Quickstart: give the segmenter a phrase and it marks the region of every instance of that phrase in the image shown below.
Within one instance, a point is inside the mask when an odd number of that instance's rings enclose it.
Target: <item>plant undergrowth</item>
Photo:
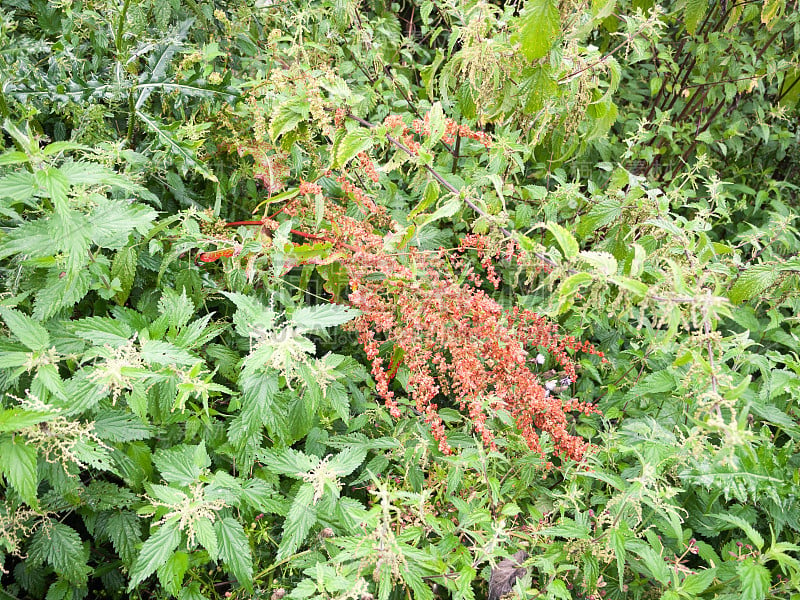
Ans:
[[[12,0],[0,7],[0,274],[0,599],[169,598],[484,599],[493,567],[522,549],[528,554],[512,592],[518,599],[800,599],[800,278],[799,189],[800,11],[792,1],[729,2],[628,0],[491,2],[412,0],[402,2],[146,0],[142,2]]]

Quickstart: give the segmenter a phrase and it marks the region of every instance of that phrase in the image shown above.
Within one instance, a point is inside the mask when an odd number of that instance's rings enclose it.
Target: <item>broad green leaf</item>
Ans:
[[[39,423],[48,421],[54,418],[56,414],[42,411],[30,411],[20,408],[12,408],[10,409],[0,409],[0,433],[17,431],[24,428],[30,427]]]
[[[680,586],[680,590],[688,594],[697,595],[705,591],[712,583],[716,575],[716,568],[709,568],[687,576],[681,584]]]
[[[299,123],[307,119],[309,115],[310,107],[309,103],[302,98],[295,98],[278,105],[273,111],[270,122],[269,129],[270,136],[274,142],[282,135],[296,128]]]
[[[127,589],[130,593],[143,581],[155,572],[159,566],[166,562],[179,545],[181,539],[181,535],[176,521],[171,521],[164,524],[145,541],[130,571],[130,581]]]
[[[372,135],[368,129],[360,128],[356,128],[346,133],[339,143],[336,149],[336,160],[335,165],[338,167],[343,167],[354,157],[361,152],[368,150],[373,147],[373,140]]]
[[[759,551],[764,547],[764,538],[758,533],[754,527],[743,518],[739,516],[727,513],[716,513],[710,516],[730,524],[744,531],[750,541]]]
[[[206,517],[200,517],[195,523],[195,532],[197,541],[209,554],[212,560],[216,561],[219,557],[219,548],[217,536],[213,523]]]
[[[314,490],[310,483],[304,483],[299,488],[284,522],[283,532],[277,555],[275,560],[282,560],[294,554],[304,540],[317,519],[316,508],[313,502]]]
[[[260,331],[267,332],[273,329],[276,316],[273,310],[264,306],[256,298],[235,292],[222,292],[237,306],[237,312],[234,314],[233,321],[236,327],[236,332],[243,337],[249,337],[251,333]]]
[[[560,30],[560,16],[558,3],[553,0],[528,0],[525,5],[524,11],[520,21],[520,29],[518,33],[518,39],[524,57],[530,62],[540,59],[547,54],[555,42]]]
[[[38,187],[36,183],[34,174],[27,171],[19,171],[0,178],[0,198],[10,198],[13,202],[11,203],[25,202],[32,198],[37,191]]]
[[[565,228],[559,224],[554,222],[545,223],[545,227],[552,233],[560,247],[564,258],[569,259],[578,255],[579,249],[579,244],[573,235]]]
[[[741,600],[764,600],[770,587],[771,577],[768,569],[751,558],[748,558],[738,564],[736,569],[741,581],[740,594]]]
[[[35,172],[36,183],[45,189],[49,198],[52,200],[58,213],[66,208],[67,195],[69,188],[69,181],[60,170],[54,167],[49,167]]]
[[[147,425],[133,415],[125,413],[119,410],[106,410],[97,414],[94,420],[94,433],[101,439],[113,442],[124,442],[138,440],[148,439],[152,433],[151,427]]]
[[[187,446],[183,445],[172,448],[163,448],[156,451],[152,460],[164,479],[169,482],[184,486],[194,483],[199,477],[203,469],[209,468],[211,463],[205,447],[205,443],[201,442],[198,446]]]
[[[227,567],[230,574],[234,576],[246,589],[252,591],[252,581],[253,573],[251,552],[247,537],[241,524],[234,518],[228,517],[216,522],[214,526],[219,546],[219,557]]]
[[[579,289],[593,280],[593,276],[588,273],[580,272],[569,277],[559,285],[558,292],[559,297],[564,298],[572,297]]]
[[[189,565],[189,558],[186,552],[181,551],[177,551],[158,567],[157,574],[160,583],[168,592],[174,596],[179,593],[184,577]]]
[[[319,463],[319,459],[315,456],[309,456],[298,450],[290,448],[285,448],[281,450],[270,449],[263,451],[260,456],[260,459],[269,470],[276,474],[288,475],[295,478],[302,478],[302,476],[310,471]]]
[[[99,346],[107,344],[115,348],[129,343],[133,332],[130,326],[122,320],[109,317],[95,316],[74,321],[69,324],[69,329],[75,334]]]
[[[695,34],[700,21],[706,14],[708,7],[708,0],[686,0],[685,4],[684,23],[687,31],[693,35]]]
[[[80,535],[71,527],[65,524],[51,521],[35,532],[29,551],[30,557],[35,561],[43,560],[54,568],[56,572],[72,583],[77,584],[84,584],[91,569],[87,565],[88,552],[84,547]]]
[[[321,304],[313,306],[305,306],[298,309],[292,314],[291,322],[295,325],[300,332],[310,331],[323,328],[339,326],[355,318],[362,313],[358,310],[336,304]]]
[[[49,334],[45,328],[39,323],[30,317],[16,310],[5,307],[0,307],[0,314],[13,335],[23,344],[31,350],[44,350],[50,348],[50,339]]]
[[[126,565],[131,565],[136,557],[136,546],[141,540],[141,519],[138,515],[131,511],[121,511],[119,512],[112,512],[107,516],[108,521],[106,526],[106,530],[116,552]]]
[[[0,166],[15,164],[26,163],[30,160],[27,154],[23,152],[19,151],[9,151],[0,155]],[[5,191],[0,191],[0,195],[1,194],[5,195]],[[0,180],[0,184],[2,184],[2,180]]]
[[[168,342],[153,340],[147,340],[142,343],[141,354],[142,359],[148,364],[165,365],[194,365],[199,359],[191,354],[187,351]]]
[[[117,250],[122,249],[127,243],[129,234],[135,230],[144,235],[158,214],[152,208],[138,203],[131,203],[120,200],[107,200],[94,209],[88,218],[93,228],[93,243],[101,247]]]
[[[631,292],[640,297],[644,297],[650,288],[645,284],[632,278],[624,277],[619,277],[612,279],[618,286]]]
[[[361,465],[366,457],[366,450],[363,448],[346,448],[338,454],[328,461],[328,468],[332,470],[338,476],[346,476],[353,472],[357,467]]]
[[[778,268],[773,264],[760,264],[748,267],[739,277],[729,291],[728,296],[731,302],[737,303],[745,300],[749,300],[753,299],[775,283],[780,275]]]
[[[37,469],[37,450],[32,446],[26,445],[21,437],[6,435],[0,438],[0,469],[8,482],[18,493],[25,502],[34,507],[38,506],[37,493],[38,482]]]

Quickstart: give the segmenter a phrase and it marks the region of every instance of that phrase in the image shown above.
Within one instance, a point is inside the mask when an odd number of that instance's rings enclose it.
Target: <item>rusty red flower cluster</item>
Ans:
[[[592,405],[552,395],[535,371],[537,353],[545,352],[564,380],[576,381],[576,364],[570,353],[575,351],[599,354],[592,345],[559,334],[556,326],[545,318],[528,310],[506,309],[476,286],[462,283],[461,276],[472,269],[464,256],[443,249],[431,254],[412,248],[400,253],[386,251],[391,239],[375,232],[369,223],[346,216],[342,207],[329,202],[333,226],[328,239],[337,242],[342,251],[340,261],[348,273],[351,290],[347,301],[362,312],[349,326],[355,330],[371,364],[377,392],[395,419],[403,415],[391,383],[401,362],[408,371],[408,391],[414,410],[424,418],[443,453],[452,453],[439,410],[443,404],[453,405],[468,415],[473,428],[487,448],[496,448],[495,438],[486,421],[499,410],[509,411],[530,448],[543,454],[539,436],[546,431],[557,452],[579,461],[589,446],[585,440],[570,433],[569,412],[597,413]],[[480,236],[468,236],[460,252],[479,248],[491,282],[498,277],[488,258],[487,242]],[[505,258],[513,258],[516,248],[506,245]],[[392,347],[388,355],[380,350],[385,346]],[[473,279],[480,284],[477,274]]]
[[[413,119],[410,126],[406,124],[400,115],[390,115],[385,118],[383,124],[391,130],[399,130],[399,139],[412,153],[417,154],[422,144],[413,136],[424,137],[431,135],[430,111],[421,119]],[[445,118],[445,129],[441,139],[444,143],[455,143],[456,136],[476,140],[486,148],[492,147],[492,140],[490,135],[481,131],[475,131],[466,125],[460,125],[450,118]]]

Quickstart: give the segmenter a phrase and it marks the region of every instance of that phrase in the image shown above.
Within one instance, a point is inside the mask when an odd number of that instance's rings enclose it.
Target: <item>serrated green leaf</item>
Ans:
[[[745,533],[752,544],[760,551],[764,545],[764,538],[756,531],[754,527],[743,518],[736,515],[725,513],[716,513],[711,516],[739,528]]]
[[[125,413],[119,410],[107,410],[98,413],[94,419],[94,432],[100,439],[115,442],[126,442],[130,441],[148,439],[151,434],[151,428],[133,415]]]
[[[315,456],[309,456],[298,450],[290,448],[286,448],[278,450],[272,449],[263,451],[260,456],[260,459],[271,472],[278,474],[288,475],[295,478],[300,478],[318,465],[319,459]]]
[[[15,436],[7,435],[0,438],[0,469],[8,482],[19,494],[22,499],[31,506],[38,507],[37,492],[38,483],[37,470],[37,452],[36,448],[26,445],[23,439]]]
[[[205,448],[205,443],[201,442],[198,446],[189,446],[183,445],[172,448],[163,448],[156,451],[153,457],[153,462],[165,480],[169,482],[184,486],[194,483],[199,477],[202,471],[212,464]]]
[[[309,103],[303,98],[295,98],[282,103],[274,109],[271,118],[269,128],[270,136],[274,142],[282,135],[296,128],[299,123],[308,118],[310,107]]]
[[[212,522],[206,517],[200,517],[195,523],[195,533],[197,541],[208,552],[211,559],[215,561],[219,560],[219,548],[216,531]]]
[[[170,594],[174,595],[178,594],[186,572],[189,565],[189,558],[187,553],[182,551],[177,551],[158,567],[157,574],[160,583]]]
[[[31,350],[44,350],[50,348],[50,339],[49,334],[43,326],[30,317],[16,310],[5,307],[0,307],[0,314],[13,335],[23,344]]]
[[[11,432],[15,431],[35,425],[39,423],[48,421],[54,418],[56,414],[43,411],[30,411],[20,408],[14,408],[0,410],[0,433]]]
[[[215,523],[215,529],[219,546],[219,558],[227,565],[229,573],[235,577],[248,591],[252,591],[252,579],[253,573],[251,552],[247,537],[241,524],[235,519],[228,517]]]
[[[147,114],[137,109],[135,115],[142,122],[153,132],[157,135],[162,144],[172,153],[175,158],[210,181],[217,182],[217,178],[196,156],[194,151],[176,139],[172,132],[163,125]]]
[[[9,151],[0,155],[0,166],[10,165],[15,164],[26,163],[30,160],[27,154],[21,151]],[[2,180],[0,180],[0,184],[2,184]]]
[[[129,343],[131,336],[133,332],[130,326],[122,320],[109,317],[94,316],[74,321],[69,324],[69,329],[77,335],[99,346],[107,344],[115,348]]]
[[[363,448],[346,448],[328,461],[328,468],[338,476],[346,476],[353,472],[357,467],[361,465],[366,457],[366,450]]]
[[[314,490],[311,484],[305,483],[300,486],[285,519],[282,538],[277,553],[276,560],[282,560],[294,554],[305,539],[317,519],[316,507],[313,502]]]
[[[337,304],[321,304],[319,305],[302,307],[296,310],[292,315],[291,321],[297,328],[301,332],[310,331],[323,328],[339,326],[355,318],[361,314],[361,311]]]
[[[518,33],[518,38],[523,56],[530,62],[537,60],[545,56],[553,45],[560,31],[560,15],[557,2],[553,0],[528,0],[525,5],[525,9],[520,22],[520,29]]]
[[[86,552],[79,534],[72,528],[65,524],[50,521],[48,525],[41,528],[34,534],[29,553],[34,560],[43,560],[54,568],[56,572],[70,582],[76,584],[84,584],[91,569],[87,565],[88,552]]]
[[[716,568],[709,568],[687,576],[681,584],[680,586],[680,590],[688,594],[697,595],[705,591],[712,583],[716,575]]]
[[[729,299],[735,303],[753,299],[775,283],[780,275],[776,265],[768,264],[755,265],[750,267],[742,273],[731,288],[728,294]]]
[[[131,592],[143,581],[155,572],[160,565],[167,561],[180,543],[181,535],[176,522],[168,522],[163,525],[145,541],[130,571],[130,580],[127,590]]]
[[[146,233],[157,216],[156,212],[150,207],[137,203],[131,203],[121,200],[107,200],[95,208],[89,216],[89,221],[93,228],[93,243],[101,247],[117,250],[122,249],[128,241],[129,234],[135,230],[142,234]]]
[[[354,157],[359,153],[371,149],[374,143],[372,136],[369,130],[361,128],[356,128],[346,133],[339,143],[336,150],[336,160],[335,165],[338,167],[343,167]]]
[[[108,535],[116,552],[126,565],[131,565],[136,557],[136,546],[141,540],[141,518],[132,511],[112,512],[108,517],[106,529]]]
[[[141,352],[141,356],[144,361],[149,364],[164,365],[194,365],[199,359],[187,351],[168,342],[153,340],[147,340],[142,343]]]
[[[771,576],[768,569],[751,558],[750,557],[737,565],[736,569],[741,581],[740,594],[741,600],[764,600],[770,587]]]
[[[687,31],[693,35],[695,34],[700,21],[706,14],[708,6],[708,0],[686,0],[684,10],[684,23]]]
[[[593,280],[593,278],[589,273],[579,272],[567,278],[559,285],[558,292],[559,297],[562,298],[572,297],[579,289]]]
[[[560,247],[564,258],[569,259],[578,255],[579,249],[579,244],[573,235],[565,228],[559,224],[554,222],[550,222],[545,224],[546,229],[552,233]]]

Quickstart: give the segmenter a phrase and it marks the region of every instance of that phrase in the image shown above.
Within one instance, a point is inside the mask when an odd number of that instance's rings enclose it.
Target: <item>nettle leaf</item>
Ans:
[[[354,157],[361,152],[371,149],[374,143],[370,130],[359,127],[347,132],[337,145],[335,159],[335,167],[343,167]]]
[[[197,540],[203,548],[205,548],[212,560],[217,561],[219,557],[219,549],[217,535],[212,522],[206,517],[200,517],[195,523],[195,534]]]
[[[176,521],[172,521],[164,524],[152,535],[146,540],[130,571],[130,581],[128,587],[128,592],[133,591],[137,585],[146,579],[156,571],[159,566],[166,562],[179,545],[181,539],[181,535]]]
[[[211,463],[205,447],[205,443],[201,442],[198,446],[180,446],[170,449],[158,449],[154,455],[153,462],[165,480],[180,485],[186,486],[196,481],[203,470],[210,467]]]
[[[38,506],[37,493],[38,482],[37,469],[37,449],[25,444],[23,439],[15,436],[7,435],[0,438],[0,469],[8,482],[19,494],[22,499],[31,506]]]
[[[278,549],[276,560],[282,560],[294,554],[300,546],[317,520],[316,508],[313,502],[314,496],[313,486],[309,483],[304,483],[299,488],[290,508],[285,520],[281,542]]]
[[[94,209],[89,216],[89,221],[93,227],[94,234],[93,241],[97,246],[113,249],[119,249],[124,247],[128,240],[128,235],[135,230],[142,234],[146,233],[157,216],[156,211],[149,207],[138,203],[132,203],[122,200],[107,200]]]
[[[520,22],[518,37],[523,55],[530,63],[545,56],[553,45],[560,31],[560,15],[557,2],[553,0],[527,0],[525,10]]]
[[[321,304],[319,305],[302,307],[294,311],[291,321],[301,332],[310,331],[316,329],[338,326],[343,324],[355,318],[361,314],[361,311],[344,306],[335,304]]]
[[[740,591],[742,600],[762,600],[765,598],[770,586],[771,577],[768,569],[751,558],[748,558],[737,565],[736,569],[740,578],[741,586]]]
[[[706,14],[708,7],[708,0],[686,0],[684,8],[684,23],[687,31],[693,35],[695,34],[700,21]]]
[[[133,332],[129,325],[123,321],[109,317],[94,316],[71,322],[68,326],[71,331],[82,338],[87,340],[98,346],[107,344],[113,347],[117,347],[128,343]]]
[[[546,229],[552,233],[561,250],[562,255],[567,259],[577,256],[579,249],[579,244],[573,235],[565,228],[559,224],[554,222],[551,222],[542,224]]]
[[[35,425],[39,423],[49,421],[55,417],[54,413],[42,411],[30,411],[20,408],[12,408],[10,409],[4,409],[0,410],[0,433],[11,432]]]
[[[34,174],[27,171],[21,171],[19,172],[10,174],[4,177],[0,178],[0,198],[7,198],[11,200],[11,204],[26,202],[32,198],[37,190],[37,185],[35,179]]]
[[[138,250],[136,246],[128,246],[119,250],[114,256],[111,267],[110,273],[111,277],[119,280],[120,284],[120,290],[115,294],[114,299],[118,305],[124,305],[128,298],[134,283],[138,259]]]
[[[112,512],[108,517],[106,528],[107,533],[115,550],[119,556],[127,565],[131,564],[136,556],[136,546],[141,540],[142,535],[141,530],[141,519],[138,515],[131,511]]]
[[[251,333],[261,330],[265,332],[273,330],[276,315],[272,309],[266,307],[255,298],[238,293],[232,292],[222,292],[237,306],[237,311],[234,315],[233,320],[237,333],[244,337],[249,337]]]
[[[320,459],[315,456],[308,456],[301,451],[290,448],[285,448],[280,450],[271,449],[265,450],[260,454],[259,458],[270,471],[276,474],[281,474],[290,476],[296,478],[300,478],[318,465]]]
[[[29,559],[38,562],[43,561],[52,566],[55,571],[71,583],[80,584],[85,582],[91,569],[87,566],[88,548],[84,548],[80,535],[72,528],[62,523],[50,521],[47,525],[42,527],[34,533],[29,552]]]
[[[189,565],[189,557],[187,553],[182,551],[177,551],[171,556],[161,565],[157,568],[157,575],[160,583],[168,592],[174,596],[179,593],[184,577]]]
[[[248,591],[252,591],[252,557],[247,537],[241,524],[235,518],[227,517],[215,523],[214,527],[219,545],[219,557],[228,568],[230,574],[234,576]]]
[[[296,128],[300,122],[308,119],[310,111],[310,103],[303,98],[294,98],[280,104],[273,109],[269,129],[270,136],[274,142],[282,135]]]
[[[155,340],[147,340],[142,343],[141,352],[142,359],[148,364],[165,365],[194,365],[199,359],[187,351],[167,342]]]
[[[753,299],[774,284],[780,276],[779,271],[774,264],[758,264],[750,267],[741,274],[729,291],[728,297],[732,302],[737,303],[746,300]]]
[[[4,307],[0,307],[0,314],[13,335],[23,344],[31,350],[44,350],[50,348],[50,339],[48,331],[39,323],[30,317],[16,310]]]
[[[45,287],[39,290],[34,301],[33,317],[40,320],[47,320],[63,308],[74,305],[85,297],[89,290],[91,284],[92,276],[88,270],[81,267],[76,270],[62,271],[56,268],[50,270],[45,281]]]
[[[152,430],[150,426],[144,423],[133,415],[125,413],[119,410],[108,410],[98,413],[94,420],[94,433],[101,439],[113,442],[123,442],[147,439],[151,436]]]
[[[341,452],[328,461],[328,468],[339,476],[345,476],[351,473],[362,464],[366,457],[366,450],[363,448],[346,448]]]

